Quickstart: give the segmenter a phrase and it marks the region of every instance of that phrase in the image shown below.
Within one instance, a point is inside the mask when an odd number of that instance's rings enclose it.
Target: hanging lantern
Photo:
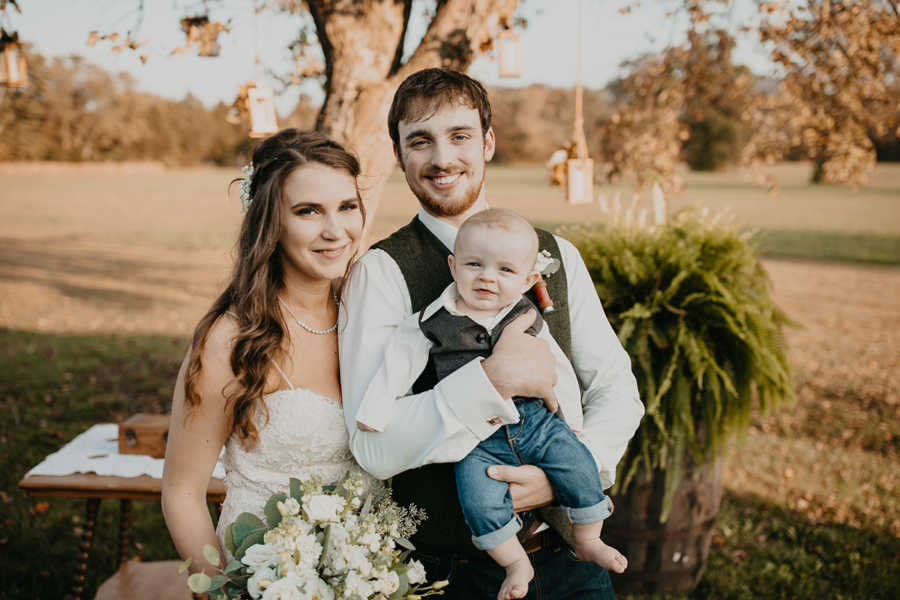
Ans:
[[[18,41],[18,33],[8,34],[0,28],[0,51],[2,51],[2,55],[0,55],[0,84],[10,88],[25,88],[28,84],[28,73],[23,51],[21,45]]]
[[[277,132],[278,128],[277,124],[273,90],[271,88],[251,87],[248,91],[247,109],[249,113],[251,125],[250,137],[258,138],[262,137],[266,137]]]
[[[520,35],[512,29],[504,29],[499,34],[497,40],[497,52],[499,77],[510,78],[520,77],[522,68],[522,56]]]
[[[593,200],[593,178],[594,164],[592,159],[588,158],[572,158],[567,161],[567,200],[569,204],[590,204]]]

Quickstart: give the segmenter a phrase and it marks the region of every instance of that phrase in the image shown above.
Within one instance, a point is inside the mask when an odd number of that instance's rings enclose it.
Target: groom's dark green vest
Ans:
[[[412,540],[419,549],[474,554],[478,552],[474,547],[458,501],[452,462],[428,465],[396,475],[392,480],[393,497],[401,506],[413,504],[426,510],[428,517]],[[407,225],[373,246],[388,253],[398,265],[403,275],[411,297],[413,313],[419,312],[439,296],[452,281],[447,260],[450,251],[416,217]],[[566,276],[564,268],[546,278],[549,293],[556,310],[542,315],[551,333],[571,361],[571,339]],[[538,229],[539,249],[546,250],[555,258],[561,261],[560,251],[552,233]],[[436,382],[434,371],[426,370],[413,386],[414,393],[432,389]],[[533,292],[528,293],[536,304]]]

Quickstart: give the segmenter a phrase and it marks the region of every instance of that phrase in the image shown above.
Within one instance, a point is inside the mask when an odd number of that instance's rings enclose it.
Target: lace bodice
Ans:
[[[335,401],[305,389],[295,388],[276,392],[265,396],[264,401],[268,410],[268,422],[263,411],[257,411],[253,418],[258,430],[258,443],[251,449],[245,449],[237,437],[233,435],[226,443],[223,462],[226,473],[225,480],[227,491],[217,527],[217,535],[222,541],[225,529],[241,512],[250,512],[262,518],[265,503],[274,492],[288,493],[289,477],[303,479],[316,474],[326,483],[335,482],[351,469],[361,472],[371,492],[379,483],[359,468],[351,455],[342,407]]]

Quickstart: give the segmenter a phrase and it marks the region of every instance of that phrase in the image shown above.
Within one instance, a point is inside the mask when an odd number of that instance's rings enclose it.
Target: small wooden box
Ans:
[[[170,419],[170,415],[138,413],[119,423],[118,448],[120,454],[136,454],[147,455],[157,458],[164,458]]]

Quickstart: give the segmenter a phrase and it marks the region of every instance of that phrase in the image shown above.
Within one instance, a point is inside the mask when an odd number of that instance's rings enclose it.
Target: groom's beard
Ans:
[[[459,200],[448,199],[437,199],[428,194],[426,189],[416,186],[414,187],[409,180],[409,174],[406,175],[408,186],[420,203],[429,213],[439,217],[454,217],[464,213],[470,209],[478,199],[484,184],[485,170],[483,170],[481,179],[476,186],[471,186]]]

